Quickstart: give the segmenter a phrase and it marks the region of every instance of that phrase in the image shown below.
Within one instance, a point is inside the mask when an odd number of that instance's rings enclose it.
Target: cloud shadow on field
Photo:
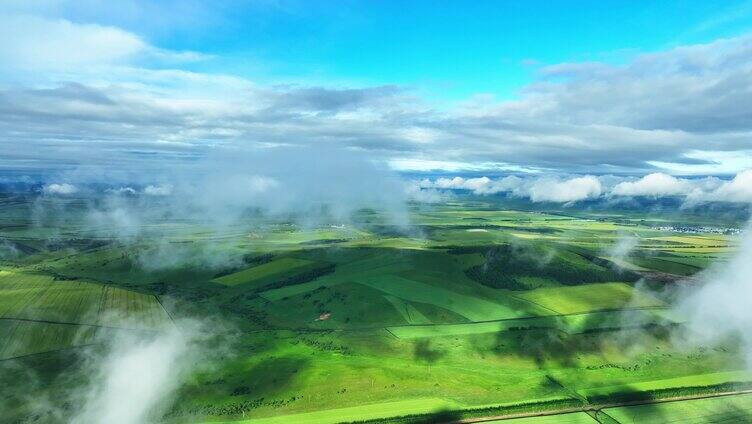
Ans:
[[[265,360],[231,377],[232,387],[228,387],[231,391],[230,395],[247,395],[254,398],[258,398],[270,396],[282,392],[292,384],[301,371],[307,367],[309,363],[308,359],[297,357],[274,357]]]
[[[416,361],[420,361],[425,362],[429,364],[433,364],[445,355],[447,355],[445,351],[432,346],[429,339],[420,339],[414,343],[413,352],[413,356]]]
[[[550,328],[534,328],[511,331],[500,331],[496,333],[494,346],[489,349],[480,345],[476,345],[476,349],[490,351],[498,355],[514,354],[526,358],[531,358],[540,369],[545,369],[551,367],[578,367],[578,362],[582,355],[601,354],[605,342],[622,351],[626,351],[638,343],[654,342],[656,343],[671,340],[672,328],[665,325],[646,323],[637,323],[633,326],[611,327],[599,328],[603,323],[603,317],[596,313],[586,315],[586,319],[577,326],[578,330],[573,333],[566,332],[560,329]]]
[[[0,408],[3,412],[3,419],[9,422],[24,422],[66,423],[70,418],[70,414],[82,405],[79,390],[74,389],[87,382],[89,377],[80,373],[85,367],[85,349],[76,348],[58,351],[48,352],[0,361]]]
[[[458,422],[463,417],[459,412],[450,410],[441,410],[419,417],[406,421],[409,424],[443,424],[454,423]]]

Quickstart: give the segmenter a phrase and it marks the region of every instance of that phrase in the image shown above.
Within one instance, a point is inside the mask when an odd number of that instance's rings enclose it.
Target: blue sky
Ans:
[[[531,81],[540,65],[568,62],[599,61],[620,63],[638,53],[662,50],[684,44],[704,43],[718,38],[739,36],[752,28],[752,3],[728,1],[475,1],[471,2],[451,1],[262,1],[258,2],[231,2],[215,8],[197,5],[185,8],[167,3],[153,14],[177,14],[174,24],[137,13],[106,17],[103,21],[142,33],[152,43],[165,49],[197,51],[213,55],[215,59],[191,65],[191,69],[228,72],[266,82],[319,82],[323,84],[404,84],[422,89],[428,96],[455,99],[483,91],[507,98]],[[71,19],[86,17],[82,11],[72,11]]]
[[[20,172],[91,167],[94,163],[123,168],[181,162],[224,149],[281,149],[292,146],[313,149],[345,149],[401,172],[475,172],[631,174],[651,173],[731,175],[752,167],[752,85],[752,1],[641,2],[635,1],[520,2],[482,1],[186,1],[9,0],[0,4],[0,145],[8,153],[0,158],[0,170]]]

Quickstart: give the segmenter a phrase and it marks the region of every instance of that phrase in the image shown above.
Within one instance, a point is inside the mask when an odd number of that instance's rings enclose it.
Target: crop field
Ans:
[[[0,315],[4,319],[12,319],[42,321],[70,324],[105,325],[118,316],[132,320],[132,325],[149,328],[162,325],[169,320],[165,311],[154,297],[114,287],[110,287],[91,282],[43,280],[36,276],[28,277],[23,273],[14,274],[13,283],[0,283]]]
[[[485,421],[485,423],[498,424],[595,424],[599,422],[584,412],[576,412],[578,413],[558,414],[559,415],[520,418],[508,420],[501,420]]]
[[[438,398],[414,399],[413,400],[379,403],[354,407],[333,409],[323,411],[260,419],[241,421],[250,424],[283,424],[291,422],[303,424],[324,424],[334,422],[342,422],[368,420],[411,414],[420,414],[461,407],[460,405]]]
[[[637,381],[627,384],[612,385],[590,388],[579,391],[585,397],[602,396],[606,396],[618,393],[639,392],[645,392],[653,390],[660,390],[669,389],[677,387],[695,387],[712,386],[721,384],[732,381],[748,381],[752,378],[752,374],[747,371],[729,371],[723,372],[704,374],[696,374],[665,379],[644,381]]]
[[[124,326],[128,328],[153,329],[159,329],[170,325],[171,321],[168,314],[155,297],[115,287],[105,286],[99,304],[97,324],[104,326]]]
[[[472,321],[482,321],[515,318],[519,317],[521,313],[502,304],[457,293],[438,287],[392,275],[383,275],[376,277],[364,278],[357,282],[398,297],[404,300],[429,304],[446,309]]]
[[[602,283],[568,287],[543,288],[527,291],[517,296],[535,303],[558,314],[574,314],[598,311],[619,309],[627,307],[634,308],[648,308],[666,306],[660,301],[647,294],[636,291],[630,286],[624,283]]]
[[[3,319],[0,323],[0,339],[2,343],[0,347],[0,360],[19,357],[87,345],[94,342],[97,334],[101,329],[92,326],[50,323],[44,322]]]
[[[165,310],[154,296],[139,293],[93,282],[56,280],[49,276],[5,269],[0,272],[0,331],[2,343],[0,347],[0,359],[5,359],[87,345],[94,342],[98,333],[122,329],[154,330],[170,325],[170,320]]]
[[[242,284],[250,284],[272,278],[289,273],[293,273],[300,270],[311,267],[314,262],[303,259],[290,258],[289,257],[279,259],[234,273],[226,276],[220,277],[214,280],[215,282],[226,285],[231,286]]]
[[[620,423],[660,422],[667,423],[736,423],[749,422],[752,418],[752,395],[741,395],[717,397],[712,398],[680,401],[615,408],[608,408],[603,411]]]
[[[619,212],[513,210],[487,198],[483,201],[460,200],[411,209],[409,227],[388,225],[378,214],[363,210],[348,224],[335,223],[303,228],[289,222],[268,221],[257,227],[235,226],[218,235],[191,224],[149,223],[167,234],[167,241],[151,239],[148,233],[130,245],[95,237],[71,220],[58,228],[33,227],[17,217],[24,202],[0,206],[8,224],[0,227],[0,239],[21,247],[24,254],[0,261],[0,371],[20,381],[24,365],[46,382],[30,391],[32,396],[60,396],[88,351],[123,332],[157,337],[187,321],[207,321],[200,334],[221,337],[198,362],[212,365],[194,368],[176,390],[175,403],[163,410],[162,422],[247,423],[251,424],[359,422],[412,423],[543,413],[552,414],[499,421],[526,424],[605,422],[582,411],[628,394],[649,396],[651,401],[686,393],[697,395],[752,383],[738,339],[729,339],[717,346],[681,346],[673,335],[687,320],[673,306],[672,288],[693,283],[692,276],[726,259],[739,243],[734,235],[658,231],[663,226],[707,225],[698,217],[676,222]],[[730,397],[608,408],[598,413],[618,422],[689,422],[688,417],[704,417],[700,422],[742,421],[750,411],[749,397]],[[12,378],[0,395],[21,406],[23,386]],[[22,422],[31,416],[27,409],[14,407],[8,416]],[[627,236],[634,248],[619,255],[612,248]]]
[[[401,339],[408,339],[430,337],[448,336],[493,333],[504,331],[517,330],[529,328],[544,328],[559,329],[565,326],[562,318],[556,317],[532,317],[520,319],[509,319],[487,322],[454,324],[419,325],[422,323],[414,323],[417,325],[412,325],[388,327],[389,332]]]
[[[429,324],[432,322],[413,305],[397,297],[389,295],[384,295],[384,298],[388,300],[402,316],[408,324]]]
[[[380,275],[391,272],[398,272],[409,269],[410,265],[409,258],[395,251],[378,249],[360,254],[356,253],[352,255],[345,253],[343,258],[346,262],[351,256],[353,260],[341,264],[337,263],[334,273],[317,279],[315,281],[268,290],[261,293],[263,297],[271,301],[279,300],[294,295],[310,292],[323,286],[328,287],[351,281],[355,278],[376,275]],[[337,257],[342,253],[338,251],[333,260],[340,261]]]

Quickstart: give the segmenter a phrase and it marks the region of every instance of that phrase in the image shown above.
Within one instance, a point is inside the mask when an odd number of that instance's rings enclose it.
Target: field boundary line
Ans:
[[[159,295],[153,295],[153,296],[156,300],[162,309],[166,314],[172,323],[174,326],[175,324],[175,323],[174,319],[170,313],[165,307],[160,298]]]
[[[561,315],[559,312],[548,307],[542,305],[532,300],[521,297],[517,297],[519,296],[511,293],[507,295],[512,298],[522,302],[526,302],[533,305],[545,310],[552,312],[556,315]]]
[[[5,358],[0,358],[0,362],[20,359],[38,355],[60,352],[69,350],[73,350],[96,345],[100,343],[89,343],[85,344],[66,347],[58,349],[48,350],[43,352],[39,352],[33,353],[17,356]]]
[[[475,423],[481,423],[491,421],[508,420],[521,418],[565,415],[575,413],[586,412],[587,409],[580,407],[573,407],[557,410],[535,412],[528,412],[497,416],[491,416],[463,419],[453,422],[456,423],[466,424]]]
[[[481,423],[491,421],[497,421],[540,416],[546,416],[563,415],[576,412],[600,412],[606,409],[620,407],[624,407],[676,402],[742,395],[752,394],[752,389],[747,389],[736,391],[712,393],[653,399],[619,402],[600,404],[592,404],[579,407],[568,408],[557,410],[500,415],[461,419],[453,422],[462,424]]]
[[[398,339],[402,340],[392,332],[388,327],[384,327],[384,330],[388,332],[389,334],[397,339]]]
[[[462,323],[443,323],[421,324],[401,324],[388,326],[389,328],[406,327],[419,327],[442,326],[464,325],[490,323],[512,321],[529,320],[545,318],[567,317],[581,315],[585,315],[597,313],[631,311],[671,309],[665,306],[646,306],[644,307],[620,308],[615,308],[596,310],[585,312],[562,313],[558,313],[554,315],[530,316],[526,316],[517,318],[505,318],[493,320],[481,320]]]
[[[439,326],[456,326],[493,323],[501,323],[509,321],[529,320],[545,318],[551,318],[564,317],[597,313],[610,312],[669,309],[665,307],[635,307],[637,308],[614,309],[604,310],[553,315],[537,316],[529,316],[517,318],[506,318],[495,320],[487,320],[463,322],[420,324],[404,324],[390,325],[385,327],[381,326],[351,327],[353,328],[321,328],[299,327],[282,327],[254,329],[245,331],[245,333],[258,333],[278,331],[299,331],[315,333],[326,332],[340,332],[344,333],[353,332],[362,332],[380,330],[388,330],[391,334],[390,328],[434,327]],[[622,328],[640,328],[640,325],[635,327],[619,327]]]
[[[70,322],[59,321],[45,320],[22,318],[6,317],[0,317],[0,320],[21,321],[28,322],[32,322],[63,325],[82,326],[100,328],[121,330],[136,331],[154,333],[158,333],[160,330],[155,330],[143,328],[142,329],[136,328],[122,327],[110,326],[95,324],[78,323]]]

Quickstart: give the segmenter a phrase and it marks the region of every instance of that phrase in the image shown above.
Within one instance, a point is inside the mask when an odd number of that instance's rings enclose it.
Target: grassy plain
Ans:
[[[742,423],[752,421],[752,395],[742,394],[743,395],[728,396],[644,405],[605,409],[604,412],[621,423],[680,423]]]
[[[567,287],[550,287],[531,290],[517,296],[535,303],[558,314],[574,314],[607,310],[613,310],[625,308],[654,308],[666,306],[663,302],[647,294],[634,290],[629,284],[617,282],[618,283],[600,283]]]
[[[720,260],[735,248],[735,237],[715,234],[687,234],[655,229],[661,225],[702,225],[701,216],[686,222],[619,212],[511,210],[503,202],[467,200],[412,208],[410,227],[393,226],[367,211],[346,225],[331,223],[305,229],[288,222],[265,222],[263,226],[234,227],[219,235],[188,224],[165,226],[171,257],[162,257],[164,241],[145,237],[128,246],[115,239],[96,237],[74,220],[47,229],[28,221],[33,200],[0,200],[0,238],[24,253],[12,258],[0,258],[0,372],[13,376],[23,364],[47,380],[43,388],[28,389],[16,381],[0,389],[5,399],[19,403],[21,390],[33,390],[32,397],[65,394],[64,372],[74,372],[78,362],[66,360],[117,331],[147,331],[155,334],[183,318],[209,317],[229,341],[208,369],[196,370],[178,389],[175,403],[160,418],[168,422],[322,423],[371,420],[413,415],[434,419],[555,409],[600,396],[752,381],[744,371],[744,358],[735,339],[713,348],[674,346],[670,331],[683,325],[664,289]],[[511,423],[596,422],[585,413],[518,419]],[[628,407],[605,411],[618,420],[633,416],[652,417],[651,408]],[[635,250],[615,259],[610,248],[626,236],[636,238]],[[12,419],[30,418],[28,409],[14,406]],[[667,418],[681,402],[658,407]],[[213,262],[200,260],[207,250],[202,243],[210,243]],[[149,260],[172,265],[159,267],[143,266]],[[702,407],[687,406],[690,415]]]
[[[574,413],[545,416],[512,419],[510,420],[502,420],[484,421],[488,424],[595,424],[599,422],[584,412],[576,412]]]
[[[300,270],[315,264],[313,261],[288,257],[284,257],[274,261],[249,268],[224,276],[214,279],[215,282],[226,285],[231,286],[242,284],[247,284],[285,274],[294,271]]]

